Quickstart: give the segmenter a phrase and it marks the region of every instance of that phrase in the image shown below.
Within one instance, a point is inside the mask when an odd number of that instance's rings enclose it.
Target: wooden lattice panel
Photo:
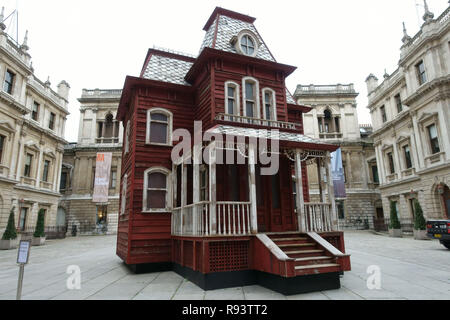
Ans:
[[[232,271],[245,270],[249,268],[248,258],[249,250],[249,241],[225,241],[223,242],[209,242],[210,268],[210,272],[219,272]]]

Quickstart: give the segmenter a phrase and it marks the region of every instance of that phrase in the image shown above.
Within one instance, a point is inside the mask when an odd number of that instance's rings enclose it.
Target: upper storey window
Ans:
[[[225,113],[227,114],[234,115],[238,115],[240,114],[239,107],[239,85],[233,82],[226,82],[225,84],[226,104],[226,108]]]
[[[387,118],[385,106],[384,105],[380,107],[381,117],[383,123],[387,122]]]
[[[245,35],[241,38],[241,41],[240,45],[243,52],[247,55],[253,55],[253,54],[255,51],[255,43],[253,39],[249,35]]]
[[[171,138],[172,124],[172,114],[167,110],[159,108],[149,109],[147,115],[147,135],[146,142],[149,144],[168,145],[172,144]]]
[[[237,52],[251,57],[255,57],[258,51],[259,44],[257,38],[255,34],[249,30],[244,30],[240,32],[238,36],[233,38],[232,42],[235,46]]]
[[[276,117],[276,104],[275,93],[272,89],[266,88],[262,90],[264,102],[264,118],[267,120],[277,120]]]
[[[422,61],[421,61],[416,65],[416,69],[419,82],[420,86],[421,85],[428,81],[427,80],[425,68],[424,62]]]
[[[257,80],[252,78],[243,78],[244,94],[244,109],[246,117],[255,118],[259,118],[259,114],[258,109],[259,103],[258,98],[259,86]]]
[[[4,91],[8,93],[8,94],[12,94],[13,89],[13,85],[15,76],[16,75],[9,70],[6,71],[6,72],[4,84]]]

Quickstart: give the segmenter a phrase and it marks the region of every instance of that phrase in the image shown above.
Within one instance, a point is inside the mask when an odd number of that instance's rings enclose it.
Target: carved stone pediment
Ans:
[[[25,143],[25,147],[31,150],[33,150],[37,152],[41,151],[40,150],[39,146],[35,143],[37,142],[31,141],[29,141]]]
[[[418,120],[420,122],[426,121],[427,120],[433,117],[437,117],[437,112],[431,113],[426,113],[426,112],[422,114]]]
[[[1,128],[11,133],[15,132],[15,130],[14,125],[10,122],[6,120],[0,120],[0,128]]]

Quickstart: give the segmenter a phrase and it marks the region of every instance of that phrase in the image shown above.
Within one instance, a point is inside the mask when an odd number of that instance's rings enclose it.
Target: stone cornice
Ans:
[[[370,99],[369,100],[369,104],[367,108],[371,110],[384,98],[397,88],[399,86],[401,87],[406,86],[406,80],[404,75],[402,73],[402,75],[387,87],[386,88],[382,88],[382,87],[385,82],[381,83],[372,93],[374,93],[374,98]]]
[[[17,101],[10,95],[2,91],[0,91],[0,101],[2,101],[4,102],[18,111],[23,115],[29,113],[29,110],[22,104]]]
[[[370,137],[374,139],[379,135],[390,129],[396,130],[395,129],[396,125],[403,121],[404,119],[409,117],[411,116],[409,112],[402,112],[398,116],[391,120],[387,122],[380,128],[374,131],[370,136]]]
[[[450,84],[450,75],[445,75],[447,76],[440,77],[422,85],[415,93],[406,98],[403,102],[404,105],[411,107],[411,103],[412,104],[416,102],[426,94],[436,88],[444,87],[445,86]],[[450,96],[450,92],[445,92],[445,91],[439,94],[439,95],[442,99],[447,98]]]
[[[24,122],[24,124],[38,131],[44,135],[48,136],[48,137],[52,138],[58,142],[64,144],[65,146],[68,142],[63,138],[58,136],[49,130],[42,127],[27,119],[25,119]]]
[[[44,194],[57,197],[61,197],[63,196],[59,193],[49,190],[42,189],[38,189],[25,185],[18,184],[13,187],[16,189],[27,191],[29,191],[37,193]]]

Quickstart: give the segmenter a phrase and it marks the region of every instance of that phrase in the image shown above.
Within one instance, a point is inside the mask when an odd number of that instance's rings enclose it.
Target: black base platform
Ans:
[[[173,271],[187,279],[206,291],[227,288],[252,285],[260,285],[267,288],[285,295],[289,295],[339,289],[340,287],[340,281],[339,272],[300,276],[288,278],[253,270],[211,273],[205,274],[180,265],[175,263],[156,263],[152,264],[127,265],[133,272],[138,274],[165,271]]]

